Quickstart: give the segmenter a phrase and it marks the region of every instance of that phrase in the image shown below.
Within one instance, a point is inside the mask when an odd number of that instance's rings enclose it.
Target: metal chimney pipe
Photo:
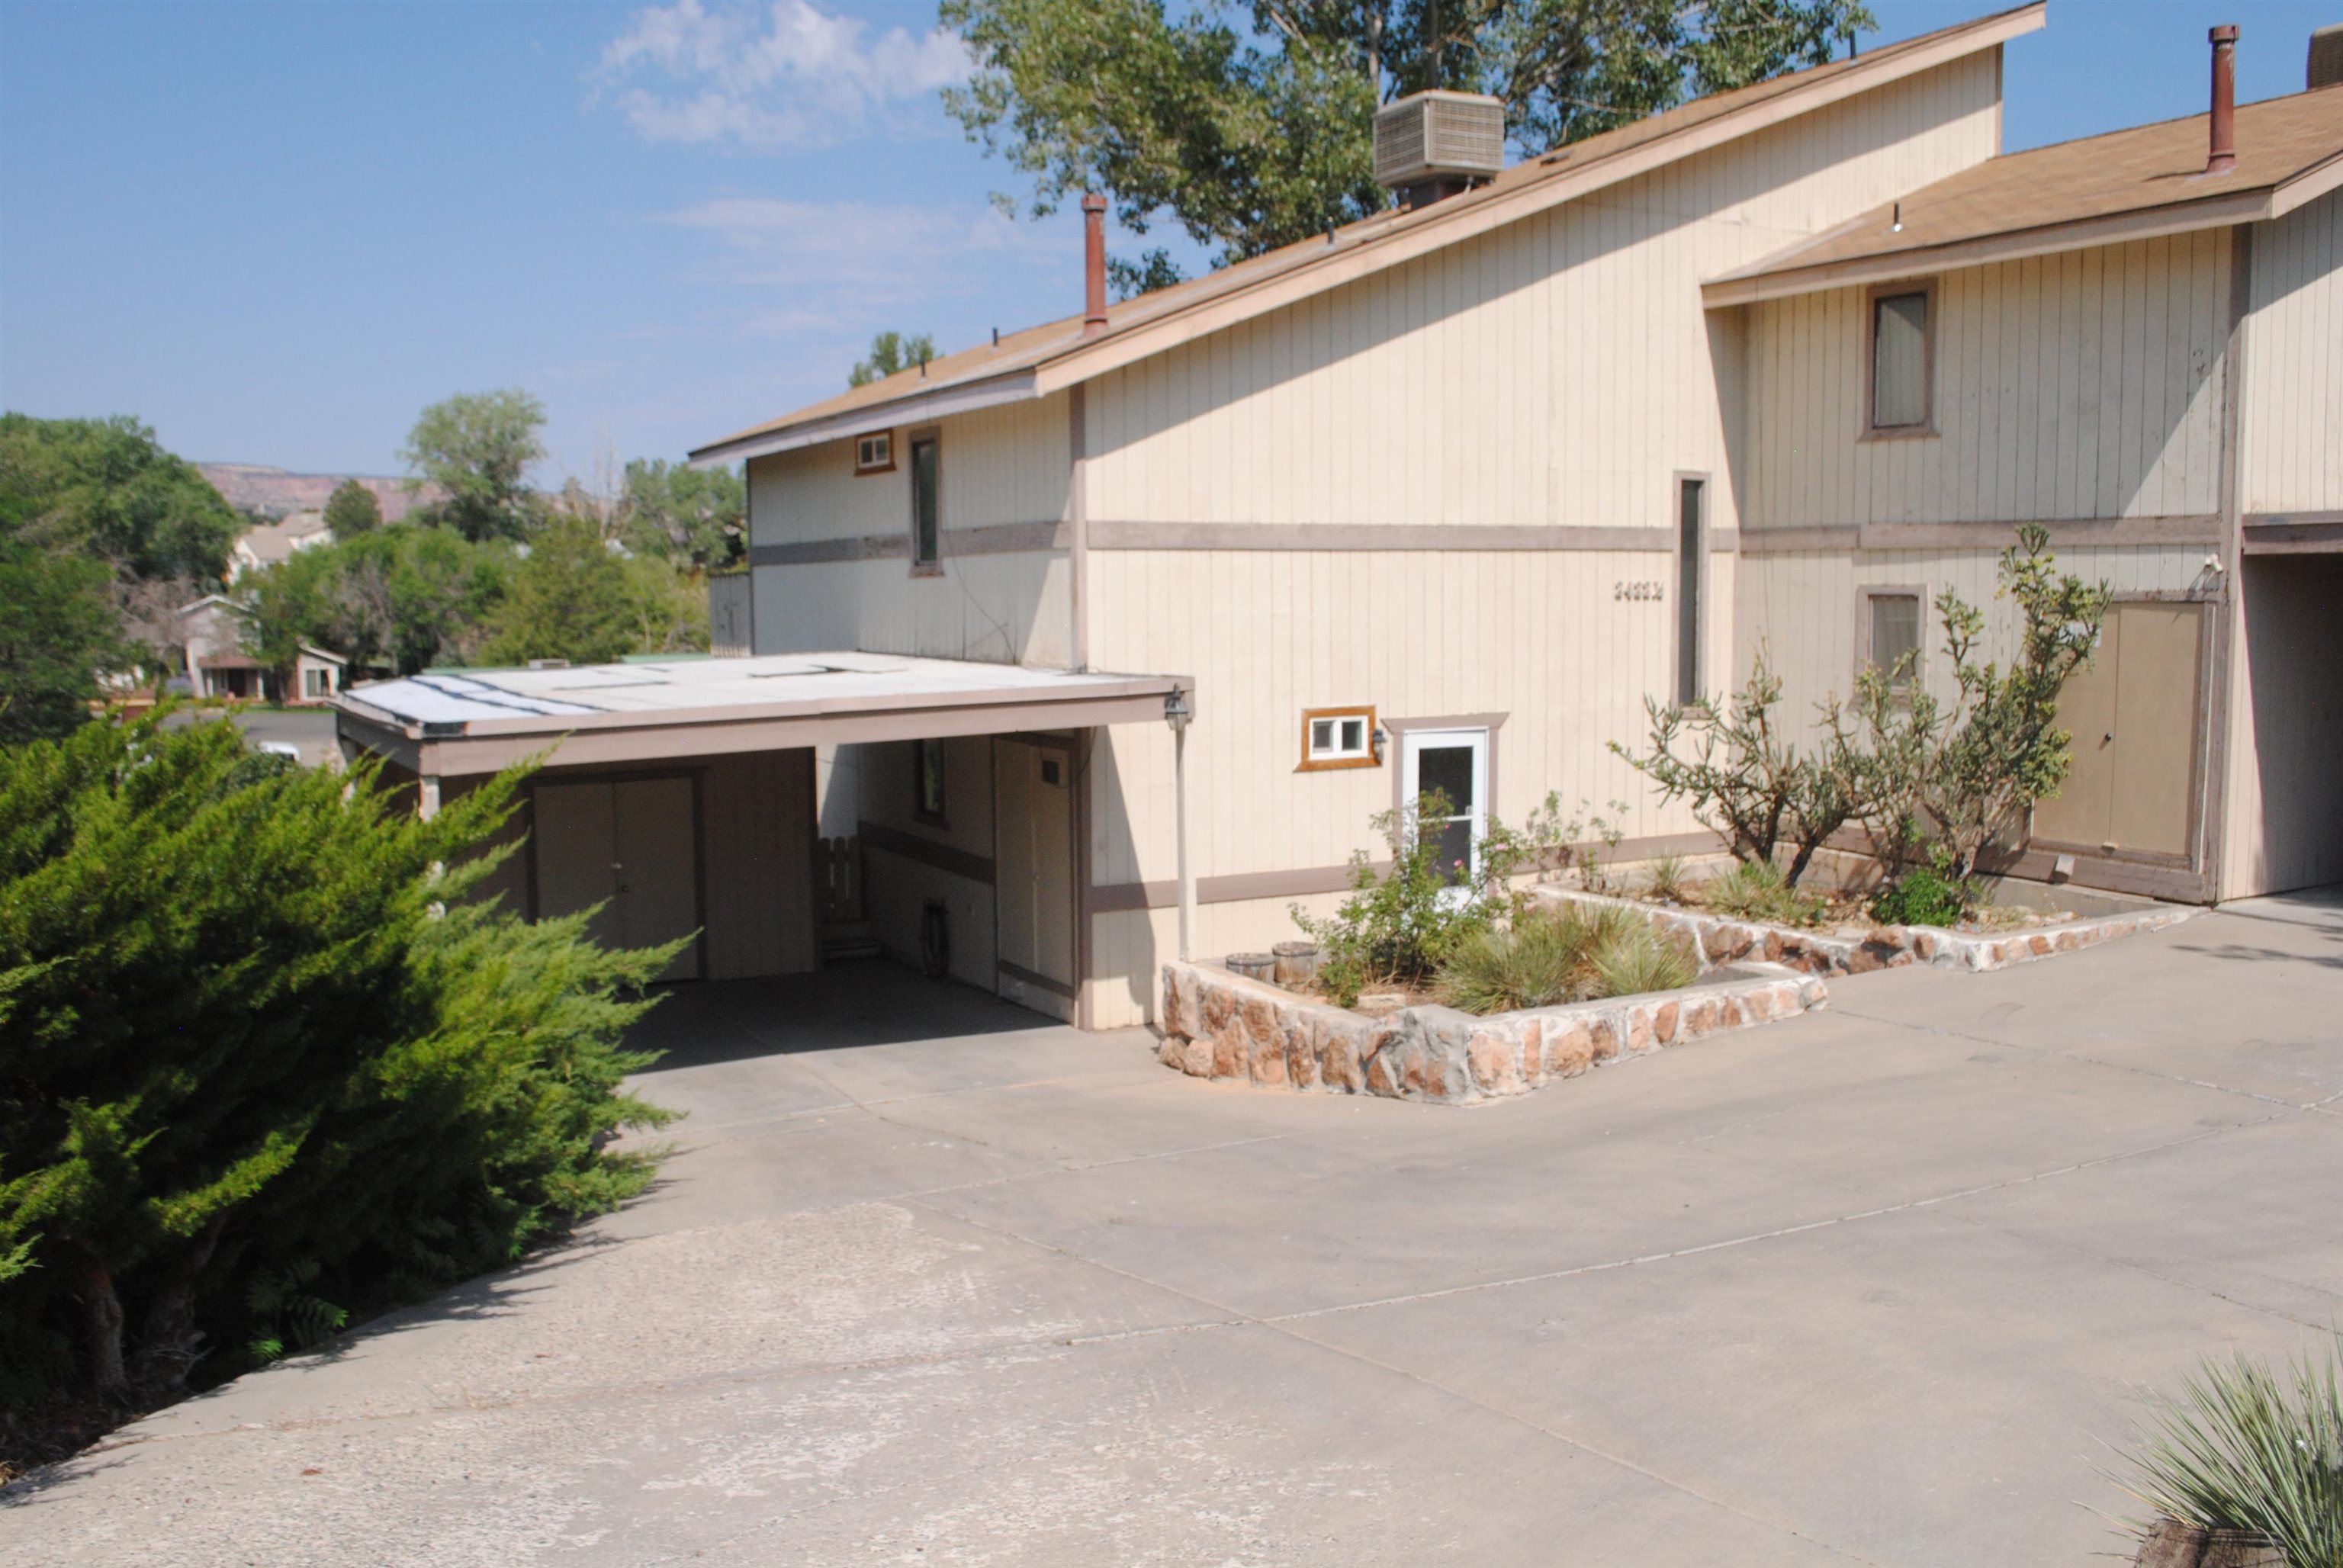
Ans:
[[[2204,172],[2210,175],[2230,171],[2236,165],[2235,146],[2234,53],[2239,29],[2234,25],[2221,25],[2208,30],[2208,38],[2211,47],[2211,94],[2208,160]]]
[[[1103,219],[1108,205],[1102,195],[1089,192],[1081,199],[1085,227],[1085,314],[1082,335],[1086,338],[1102,334],[1108,327],[1106,295]]]

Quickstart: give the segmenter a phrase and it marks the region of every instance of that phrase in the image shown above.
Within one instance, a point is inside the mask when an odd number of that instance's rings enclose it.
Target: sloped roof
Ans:
[[[943,357],[735,433],[693,451],[692,461],[719,464],[867,430],[1047,394],[1211,332],[1806,113],[1997,45],[2043,25],[2046,0],[2026,5],[1689,104],[1514,165],[1481,187],[1413,211],[1382,213],[1307,240],[1110,307],[1106,331],[1085,339],[1080,314],[1002,336],[999,341]]]
[[[1703,289],[1708,304],[1722,305],[2087,246],[2275,217],[2343,184],[2343,85],[2237,106],[2235,116],[2236,165],[2223,173],[2207,175],[2208,116],[2203,114],[1996,157],[1869,212],[1828,234],[1713,281]]]

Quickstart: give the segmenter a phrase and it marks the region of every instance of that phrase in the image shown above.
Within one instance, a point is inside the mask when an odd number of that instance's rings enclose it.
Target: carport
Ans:
[[[882,848],[932,876],[873,879],[874,922],[899,958],[940,937],[953,974],[1073,1022],[1085,1020],[1091,875],[1087,760],[1099,726],[1184,719],[1193,683],[1183,677],[1072,672],[964,661],[847,652],[721,658],[689,656],[608,664],[438,672],[358,685],[333,699],[344,752],[378,755],[393,779],[411,784],[425,815],[517,761],[541,759],[508,833],[528,839],[485,889],[538,920],[597,907],[595,934],[614,945],[646,946],[698,932],[662,979],[739,979],[810,971],[820,966],[814,749],[847,745],[906,764],[979,749],[982,779],[961,792],[954,819],[891,829]],[[1179,793],[1182,864],[1186,864],[1184,778]],[[1161,732],[1177,756],[1182,725]],[[1193,887],[1182,877],[1184,917]]]

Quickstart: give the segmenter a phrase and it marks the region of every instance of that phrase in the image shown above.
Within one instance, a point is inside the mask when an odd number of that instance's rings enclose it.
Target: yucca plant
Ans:
[[[1442,965],[1434,981],[1442,1001],[1465,1011],[1484,1014],[1678,987],[1697,978],[1697,963],[1681,945],[1665,938],[1634,911],[1622,907],[1572,905],[1557,912],[1526,911],[1503,929],[1488,928],[1466,935]]]
[[[1646,893],[1653,899],[1680,903],[1684,901],[1686,890],[1686,869],[1684,855],[1671,850],[1664,852],[1654,859],[1649,869]]]
[[[2124,1490],[2161,1514],[2204,1529],[2244,1533],[2281,1550],[2290,1568],[2343,1568],[2343,1331],[2338,1331],[2319,1348],[2288,1362],[2285,1376],[2240,1352],[2227,1362],[2206,1359],[2179,1398],[2160,1398],[2154,1425],[2142,1432],[2130,1473],[2113,1478]]]
[[[1611,934],[1589,950],[1588,962],[1599,982],[1598,996],[1628,996],[1676,989],[1692,983],[1698,976],[1698,963],[1680,940],[1671,939],[1648,923],[1641,923]]]

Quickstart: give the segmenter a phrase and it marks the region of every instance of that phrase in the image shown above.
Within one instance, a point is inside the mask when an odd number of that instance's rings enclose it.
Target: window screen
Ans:
[[[1702,693],[1700,620],[1703,593],[1702,513],[1704,482],[1694,477],[1679,480],[1679,518],[1677,607],[1677,704],[1684,707],[1698,699]]]
[[[1929,296],[1924,292],[1879,297],[1874,302],[1873,427],[1885,428],[1923,426],[1928,419],[1927,356]]]
[[[1874,594],[1869,598],[1869,644],[1871,663],[1890,675],[1892,684],[1901,687],[1909,685],[1915,674],[1920,645],[1920,598],[1914,594]]]
[[[915,564],[925,565],[936,563],[940,558],[939,443],[932,439],[913,441],[911,450],[911,474]]]

